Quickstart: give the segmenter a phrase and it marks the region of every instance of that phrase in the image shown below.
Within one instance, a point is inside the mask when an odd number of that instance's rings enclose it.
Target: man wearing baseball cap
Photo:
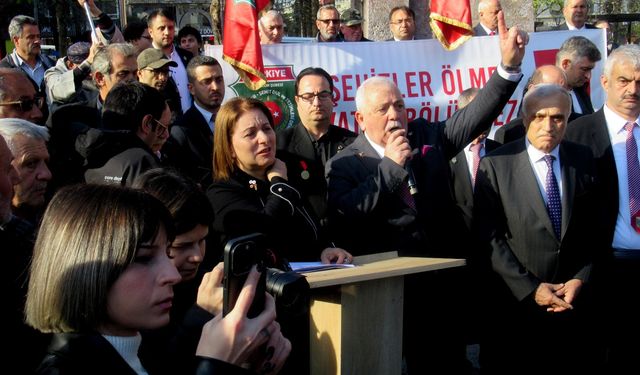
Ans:
[[[354,42],[363,41],[371,41],[363,36],[362,25],[362,18],[361,14],[358,10],[353,8],[349,8],[342,13],[341,18],[341,23],[340,30],[343,35],[345,41],[350,41]]]
[[[66,56],[58,60],[55,66],[49,69],[45,73],[44,78],[47,90],[47,99],[51,102],[58,104],[80,101],[87,98],[81,94],[83,89],[88,90],[92,90],[91,85],[85,86],[85,81],[91,78],[91,66],[93,62],[93,58],[99,47],[98,44],[93,45],[87,42],[77,42],[68,47]]]
[[[148,48],[140,53],[137,58],[138,71],[137,72],[139,82],[155,88],[160,91],[162,91],[166,85],[171,74],[169,67],[177,67],[177,63],[171,60],[166,58],[161,50],[153,48]]]

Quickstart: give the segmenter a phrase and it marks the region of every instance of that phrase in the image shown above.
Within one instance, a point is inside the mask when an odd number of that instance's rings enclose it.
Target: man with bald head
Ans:
[[[276,44],[281,43],[284,35],[284,21],[282,15],[278,12],[274,10],[268,10],[260,19],[258,23],[259,28],[260,44]]]
[[[474,36],[490,36],[497,35],[498,31],[498,12],[502,10],[501,3],[497,0],[480,0],[478,3],[478,9],[479,23],[473,28]]]
[[[553,369],[552,373],[587,373],[595,361],[593,335],[593,303],[591,289],[595,283],[592,270],[604,240],[596,218],[598,202],[593,155],[587,146],[562,141],[571,109],[571,98],[566,88],[553,84],[541,84],[532,88],[525,97],[523,105],[523,119],[527,130],[525,138],[504,145],[482,159],[476,179],[473,218],[478,240],[475,252],[485,255],[492,268],[482,282],[482,289],[492,291],[484,296],[484,303],[500,307],[487,314],[483,326],[492,327],[481,339],[483,371],[499,374],[508,373],[540,374]],[[550,338],[548,332],[563,332]]]
[[[33,85],[21,70],[9,68],[0,68],[0,118],[19,118],[38,123],[44,122],[42,109],[44,104],[44,97],[38,96]]]
[[[589,2],[586,0],[564,0],[563,13],[566,22],[552,29],[557,31],[564,30],[574,30],[595,29],[595,26],[586,22],[588,18],[589,10]]]
[[[549,83],[556,84],[569,90],[566,75],[563,70],[553,65],[544,65],[537,68],[530,77],[523,94],[523,98],[527,91],[539,84]],[[505,144],[525,136],[526,132],[521,114],[522,104],[518,109],[518,117],[512,120],[508,123],[498,128],[494,135],[494,140],[502,144]],[[570,122],[582,115],[572,111],[569,117]]]

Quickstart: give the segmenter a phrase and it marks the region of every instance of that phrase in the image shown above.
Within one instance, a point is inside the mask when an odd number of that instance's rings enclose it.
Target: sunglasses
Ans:
[[[44,97],[36,97],[32,98],[22,97],[20,100],[8,102],[0,103],[0,106],[18,106],[22,112],[30,112],[35,104],[40,110],[44,104]]]

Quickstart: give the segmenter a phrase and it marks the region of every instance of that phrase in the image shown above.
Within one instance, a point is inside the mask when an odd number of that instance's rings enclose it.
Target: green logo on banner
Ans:
[[[234,0],[234,4],[246,3],[247,4],[254,8],[256,7],[255,2],[255,0]]]
[[[280,130],[292,127],[298,122],[298,118],[294,99],[295,95],[295,77],[293,74],[293,66],[265,66],[265,72],[268,82],[263,88],[253,91],[246,87],[240,78],[230,86],[237,96],[248,97],[260,100],[268,107],[273,116],[276,130]]]

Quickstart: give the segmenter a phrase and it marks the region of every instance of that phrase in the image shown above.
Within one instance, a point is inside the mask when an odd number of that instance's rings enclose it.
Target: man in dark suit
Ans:
[[[153,48],[161,49],[167,58],[177,63],[177,67],[172,67],[171,70],[172,75],[163,91],[173,114],[174,120],[191,106],[192,102],[188,87],[188,80],[186,68],[193,55],[189,52],[179,47],[174,45],[175,31],[175,20],[173,15],[165,9],[156,9],[149,14],[147,22],[149,34],[152,39]]]
[[[577,143],[588,145],[593,151],[599,178],[603,183],[600,199],[604,207],[604,223],[599,230],[606,236],[608,248],[613,250],[613,263],[606,298],[617,301],[615,307],[611,309],[608,321],[613,325],[606,330],[612,334],[609,350],[610,373],[632,373],[640,371],[635,355],[640,349],[637,338],[640,334],[637,319],[640,313],[636,303],[629,296],[638,294],[640,290],[640,280],[637,273],[640,268],[640,234],[638,230],[638,210],[635,205],[640,195],[640,189],[636,179],[628,176],[635,176],[638,169],[637,143],[640,142],[640,131],[637,126],[640,122],[640,45],[624,45],[613,51],[606,62],[601,82],[607,96],[604,107],[592,115],[584,116],[569,124],[566,138]]]
[[[568,89],[566,75],[563,70],[553,65],[544,65],[537,68],[530,77],[523,93],[523,98],[527,91],[531,89],[536,85],[546,83],[553,83]],[[520,105],[517,114],[518,117],[497,129],[494,135],[494,140],[502,144],[505,144],[525,136],[526,132],[521,113],[522,105]],[[569,120],[570,122],[581,115],[572,111]]]
[[[587,38],[580,36],[575,36],[564,41],[556,55],[556,66],[562,69],[566,74],[573,101],[573,111],[582,114],[589,114],[595,112],[588,91],[588,86],[591,79],[591,73],[596,64],[601,58],[600,50]]]
[[[476,179],[474,209],[474,223],[480,244],[481,253],[486,255],[493,271],[486,274],[489,282],[485,288],[490,288],[489,306],[500,306],[487,314],[491,331],[481,343],[483,351],[483,368],[496,373],[524,373],[539,374],[551,368],[554,373],[584,373],[593,359],[592,332],[583,328],[590,326],[592,315],[590,292],[591,273],[596,253],[602,250],[603,239],[598,228],[598,220],[593,218],[598,199],[595,188],[595,168],[591,151],[585,146],[562,141],[571,107],[571,100],[567,91],[558,85],[542,84],[533,88],[524,99],[523,116],[527,131],[526,139],[505,145],[483,159]],[[548,332],[563,332],[550,338]]]
[[[594,25],[586,23],[589,11],[589,5],[587,0],[564,0],[563,13],[565,19],[564,23],[552,29],[553,31],[570,30],[595,29]]]
[[[392,8],[389,14],[389,27],[393,37],[386,41],[395,41],[414,40],[416,31],[415,18],[415,13],[409,6],[397,6]]]
[[[519,67],[523,57],[526,38],[515,26],[507,31],[501,11],[499,21],[502,61],[496,72],[472,102],[445,122],[431,124],[421,118],[407,125],[407,115],[402,94],[392,81],[380,76],[370,78],[359,87],[356,96],[357,110],[355,115],[362,132],[355,141],[327,163],[326,172],[328,182],[330,219],[338,226],[339,244],[355,255],[397,250],[406,255],[435,256],[456,256],[458,229],[464,225],[456,210],[449,182],[449,160],[473,139],[489,128],[513,92],[521,75]],[[448,323],[462,312],[452,300],[457,288],[429,288],[430,285],[442,285],[443,279],[436,275],[422,275],[405,280],[405,326],[404,347],[409,373],[457,373],[465,370],[464,346],[458,326]],[[425,296],[439,301],[447,308],[425,310],[416,305]],[[424,322],[430,322],[428,331]]]
[[[328,72],[321,68],[315,67],[309,67],[301,71],[296,78],[295,86],[297,110],[301,121],[293,127],[280,131],[277,135],[277,157],[287,164],[288,176],[293,186],[300,190],[308,200],[322,226],[326,227],[326,207],[327,185],[324,177],[325,165],[328,160],[353,142],[357,135],[349,130],[331,124],[331,117],[333,110],[333,81]]]
[[[451,184],[453,188],[456,203],[465,221],[466,226],[470,230],[471,226],[473,203],[473,189],[479,161],[482,157],[500,146],[502,144],[487,138],[488,132],[483,132],[454,157],[450,160],[451,174]],[[462,92],[458,98],[458,108],[462,109],[472,101],[480,90],[477,88],[470,88]]]
[[[212,183],[212,171],[213,137],[215,126],[215,118],[225,96],[225,86],[222,68],[217,60],[208,56],[197,56],[191,60],[187,66],[189,81],[189,89],[194,98],[193,106],[183,115],[171,129],[171,137],[164,148],[170,163],[174,165],[178,170],[205,188]]]
[[[500,2],[497,0],[480,0],[478,3],[478,11],[479,23],[473,28],[474,36],[492,36],[498,34],[498,12],[502,10]]]

